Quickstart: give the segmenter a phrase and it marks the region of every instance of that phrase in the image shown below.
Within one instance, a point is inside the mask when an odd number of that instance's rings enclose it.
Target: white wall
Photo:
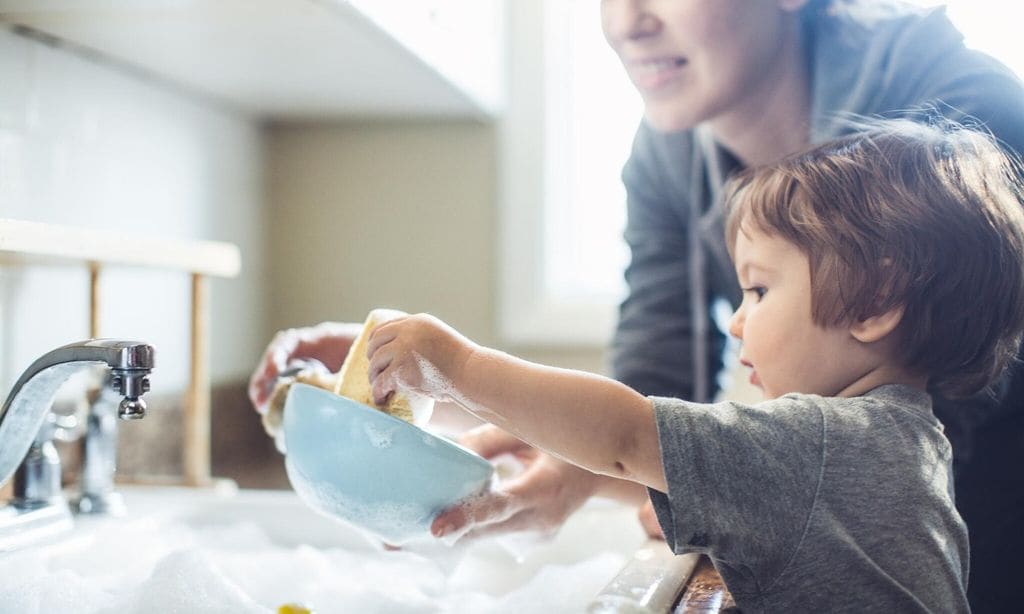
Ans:
[[[211,364],[214,382],[246,378],[269,334],[265,317],[267,289],[264,272],[265,216],[262,203],[262,150],[260,126],[245,117],[88,58],[0,29],[0,217],[122,231],[140,236],[218,240],[236,243],[242,251],[242,273],[237,279],[212,281]],[[84,268],[0,266],[0,383],[5,391],[31,361],[51,348],[88,336],[88,275]],[[188,373],[189,280],[184,273],[121,268],[107,270],[102,279],[101,336],[144,339],[157,347],[157,368],[152,377],[154,391],[173,392],[183,389]]]

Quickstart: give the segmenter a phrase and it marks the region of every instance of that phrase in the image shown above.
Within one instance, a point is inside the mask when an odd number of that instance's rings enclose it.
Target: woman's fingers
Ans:
[[[431,531],[437,537],[454,535],[472,538],[511,532],[530,530],[549,535],[557,530],[571,513],[577,509],[590,493],[585,485],[581,486],[571,473],[567,472],[563,462],[535,454],[535,461],[520,475],[503,483],[500,489],[445,510],[432,522]]]
[[[298,332],[295,328],[277,332],[261,356],[260,362],[250,379],[248,390],[250,399],[257,410],[264,414],[266,405],[273,391],[273,384],[281,370],[285,367],[288,359],[295,351],[298,344]]]
[[[326,367],[328,371],[335,372],[339,369],[362,325],[354,323],[323,322],[315,326],[282,330],[275,335],[265,350],[249,381],[248,394],[256,409],[262,413],[266,411],[266,405],[272,395],[277,377],[293,359],[300,358],[316,359]]]
[[[652,538],[664,540],[664,535],[651,502],[647,501],[638,509],[638,518],[641,525],[648,536]]]
[[[515,496],[503,491],[495,491],[456,505],[445,510],[434,519],[431,526],[431,533],[436,537],[442,537],[464,531],[468,527],[475,531],[480,526],[502,521],[512,516],[521,509]]]
[[[491,459],[502,454],[511,454],[530,447],[529,445],[500,428],[490,424],[484,424],[468,431],[459,437],[460,443],[486,459]]]

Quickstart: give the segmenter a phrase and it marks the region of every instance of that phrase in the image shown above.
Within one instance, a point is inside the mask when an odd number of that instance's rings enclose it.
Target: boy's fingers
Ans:
[[[392,322],[385,322],[376,327],[370,334],[367,344],[367,356],[371,356],[382,346],[392,341],[395,337],[393,330],[389,326]]]
[[[386,404],[390,395],[395,390],[390,377],[376,377],[372,382],[371,390],[374,403],[381,407]]]
[[[368,364],[368,374],[370,381],[375,381],[391,364],[393,360],[393,356],[386,352],[380,352],[374,355],[373,354]]]

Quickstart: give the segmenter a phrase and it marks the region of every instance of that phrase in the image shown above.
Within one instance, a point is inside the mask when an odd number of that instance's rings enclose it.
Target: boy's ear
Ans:
[[[902,319],[904,312],[903,305],[893,308],[883,313],[874,315],[854,322],[850,328],[851,335],[862,343],[871,343],[881,340],[891,333],[898,325]]]

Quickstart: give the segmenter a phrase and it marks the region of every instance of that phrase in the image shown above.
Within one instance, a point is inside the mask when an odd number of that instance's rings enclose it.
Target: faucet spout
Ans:
[[[107,339],[89,339],[52,350],[35,361],[18,379],[0,410],[0,486],[10,478],[29,450],[50,408],[54,396],[61,385],[78,370],[91,365],[105,365],[110,368],[112,386],[124,397],[119,406],[119,416],[123,419],[142,418],[146,407],[140,397],[149,390],[148,375],[154,365],[154,347],[142,342]]]

